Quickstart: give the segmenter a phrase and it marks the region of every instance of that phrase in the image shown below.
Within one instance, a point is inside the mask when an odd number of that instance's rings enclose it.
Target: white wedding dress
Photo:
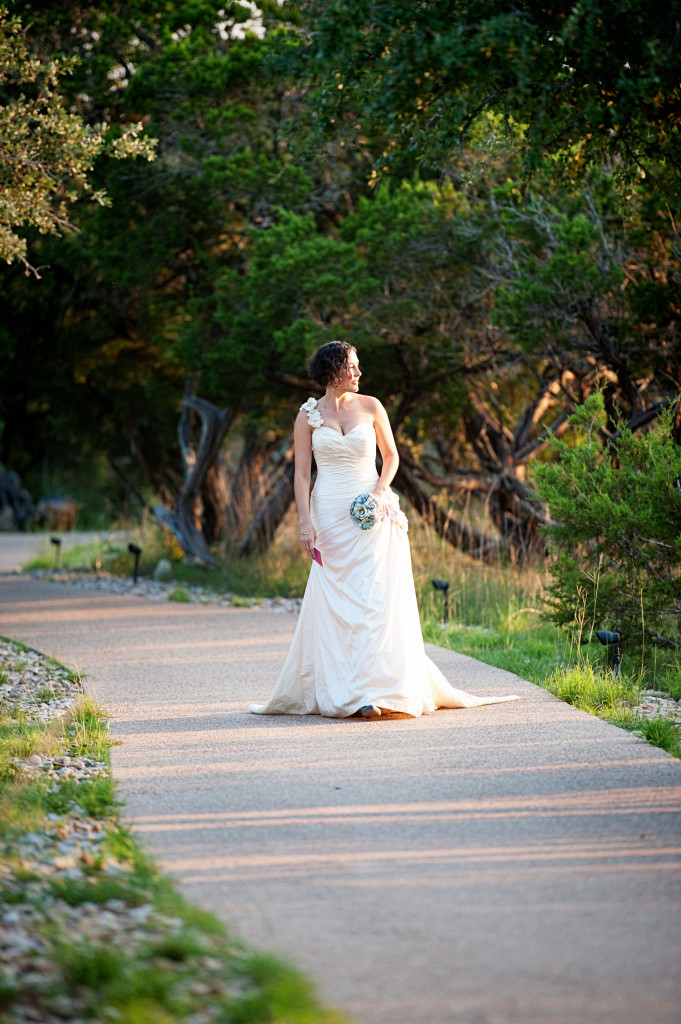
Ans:
[[[350,503],[359,493],[372,491],[377,482],[375,429],[363,422],[344,435],[324,424],[312,402],[305,403],[310,423],[317,424],[311,437],[318,475],[311,497],[310,509],[323,566],[313,561],[293,640],[273,694],[266,705],[251,705],[249,711],[260,714],[319,714],[329,717],[349,717],[368,704],[417,717],[440,708],[465,708],[518,699],[514,696],[480,697],[453,688],[425,653],[412,573],[406,518],[395,494],[391,492],[391,515],[367,531],[359,529],[350,518]]]

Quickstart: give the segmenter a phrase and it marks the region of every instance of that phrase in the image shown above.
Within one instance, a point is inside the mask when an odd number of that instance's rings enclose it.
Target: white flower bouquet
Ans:
[[[365,492],[358,495],[352,502],[350,508],[350,517],[355,525],[362,530],[368,530],[373,528],[380,519],[378,504],[370,493]]]

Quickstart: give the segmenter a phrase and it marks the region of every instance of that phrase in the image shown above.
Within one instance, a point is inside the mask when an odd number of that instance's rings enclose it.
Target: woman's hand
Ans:
[[[388,488],[378,484],[372,493],[372,495],[378,506],[380,518],[384,518],[389,514],[388,501]]]
[[[300,531],[300,538],[301,544],[304,550],[309,557],[313,558],[316,538],[316,533],[312,524],[308,523],[309,524],[301,524]]]

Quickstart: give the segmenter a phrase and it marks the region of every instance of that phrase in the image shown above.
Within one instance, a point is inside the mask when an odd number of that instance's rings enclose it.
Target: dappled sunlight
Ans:
[[[80,622],[106,620],[135,620],[139,622],[157,619],[165,619],[169,616],[184,619],[188,616],[186,607],[166,602],[154,603],[140,599],[133,604],[124,603],[120,596],[110,597],[98,595],[96,601],[90,595],[77,598],[64,598],[60,596],[55,599],[12,603],[11,608],[3,608],[3,619],[10,623],[26,623],[76,619]],[[200,605],[191,607],[191,614],[209,617],[239,615],[245,610]],[[130,597],[137,596],[132,591]]]
[[[233,637],[227,632],[219,638],[208,640],[187,640],[181,641],[173,640],[173,651],[191,652],[193,657],[203,651],[223,651],[228,646],[230,650],[242,648],[248,650],[251,655],[254,641],[253,637]],[[283,647],[287,642],[288,638],[274,635],[272,636],[256,637],[259,650],[265,647],[272,646]],[[155,664],[159,662],[155,652],[167,652],[168,644],[164,642],[149,642],[145,640],[143,649],[150,654]]]
[[[71,602],[65,607],[66,602],[59,600],[52,602],[38,602],[29,604],[23,607],[14,605],[11,610],[3,610],[3,620],[8,624],[24,624],[60,621],[71,621],[75,619],[80,623],[93,622],[100,622],[104,620],[132,620],[137,621],[165,617],[169,614],[182,616],[184,609],[172,610],[165,604],[161,606],[140,603],[139,607],[123,604],[108,604],[104,598],[101,605],[85,600],[81,603]],[[200,614],[227,614],[227,609],[205,609],[201,607]]]
[[[294,878],[313,872],[318,875],[328,872],[334,887],[361,884],[361,873],[368,875],[365,885],[380,872],[382,886],[391,874],[393,884],[440,885],[450,886],[455,877],[457,885],[469,883],[476,885],[508,880],[510,870],[516,884],[523,875],[532,878],[554,875],[564,879],[571,874],[606,872],[633,873],[649,871],[653,863],[656,871],[678,872],[681,845],[671,845],[653,849],[624,840],[615,839],[606,843],[561,841],[519,845],[460,847],[456,846],[431,849],[398,849],[360,850],[344,847],[332,852],[301,851],[184,857],[180,854],[166,861],[166,866],[174,873],[181,873],[185,883],[244,879],[257,875],[267,878]],[[412,869],[419,869],[415,878]]]
[[[618,814],[678,813],[681,806],[681,787],[651,787],[630,789],[609,789],[541,796],[488,798],[401,804],[396,803],[332,805],[255,811],[235,811],[135,816],[129,820],[146,832],[179,832],[187,830],[206,829],[331,824],[371,825],[388,823],[401,825],[527,817],[582,817]],[[238,765],[239,770],[251,767]],[[185,772],[193,767],[184,765]]]

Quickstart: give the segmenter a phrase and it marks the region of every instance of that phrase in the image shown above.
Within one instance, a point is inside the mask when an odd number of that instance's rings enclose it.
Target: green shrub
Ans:
[[[641,649],[653,646],[677,648],[681,643],[681,447],[675,443],[672,430],[675,406],[662,413],[657,424],[647,432],[639,435],[622,426],[614,440],[602,441],[606,417],[602,393],[593,393],[570,420],[577,432],[572,444],[554,437],[552,445],[557,461],[535,466],[533,475],[538,490],[557,524],[546,529],[553,558],[548,596],[549,615],[558,625],[575,627],[582,636],[598,628],[620,631],[625,647]]]

